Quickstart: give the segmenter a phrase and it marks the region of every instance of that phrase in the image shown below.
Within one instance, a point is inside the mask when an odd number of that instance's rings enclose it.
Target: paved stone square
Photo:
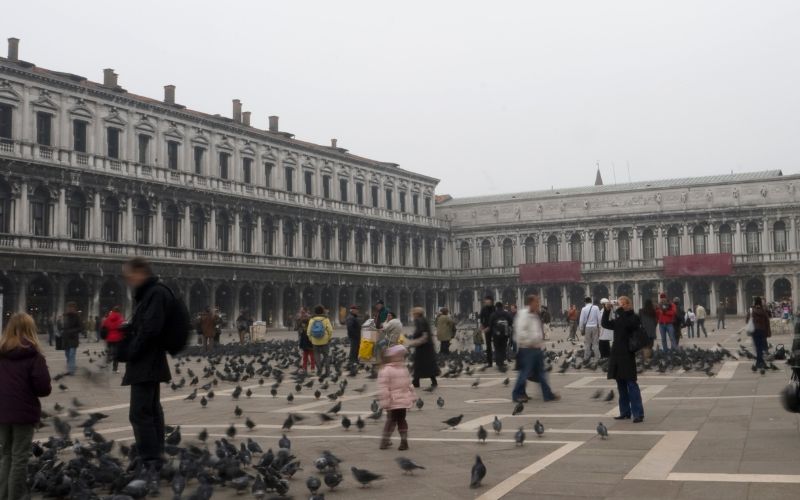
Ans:
[[[338,419],[323,424],[318,415],[334,406],[324,395],[335,390],[335,384],[318,400],[312,395],[319,382],[296,393],[288,377],[274,399],[269,393],[270,379],[260,386],[255,378],[239,384],[255,392],[232,401],[233,384],[221,382],[205,410],[198,401],[183,400],[193,390],[187,386],[174,392],[164,385],[162,399],[168,425],[180,425],[186,443],[195,442],[200,429],[208,429],[211,441],[223,436],[231,423],[238,429],[234,445],[249,437],[259,442],[263,448],[277,450],[283,422],[289,412],[307,417],[286,433],[292,442],[292,451],[304,465],[290,482],[292,498],[309,498],[305,478],[317,474],[312,461],[327,449],[342,459],[343,482],[334,492],[323,486],[325,498],[365,499],[422,497],[447,499],[588,498],[716,498],[739,499],[796,498],[800,479],[800,418],[783,410],[777,395],[790,378],[783,362],[763,376],[750,370],[751,362],[740,357],[715,366],[712,378],[701,372],[645,372],[640,378],[647,420],[641,424],[614,421],[618,404],[591,398],[599,388],[605,396],[614,384],[601,372],[584,369],[550,374],[550,382],[563,400],[544,404],[536,386],[528,389],[533,399],[520,415],[512,416],[511,387],[503,384],[508,376],[513,384],[516,372],[502,374],[493,369],[451,379],[442,378],[435,392],[418,391],[425,407],[409,411],[411,450],[399,453],[397,434],[392,450],[377,450],[383,422],[369,420],[363,432],[342,429],[339,419],[342,415],[368,417],[377,384],[362,373],[349,380]],[[44,408],[51,413],[55,402],[68,408],[73,398],[81,400],[83,414],[98,410],[111,416],[95,428],[107,438],[130,444],[132,433],[127,420],[127,389],[119,386],[121,375],[108,373],[99,383],[69,376],[54,384],[54,395],[44,400]],[[743,322],[732,318],[728,328],[696,341],[697,346],[712,347],[718,343],[735,353],[738,339],[751,349],[749,339],[739,332]],[[481,488],[469,489],[470,470],[476,455],[480,455],[489,470]],[[79,348],[78,364],[96,369],[100,344],[88,342]],[[359,488],[349,470],[353,465],[385,476],[367,488]],[[404,476],[393,459],[403,455],[427,468]],[[47,358],[52,374],[64,369],[63,355],[48,348]],[[190,368],[199,375],[204,362],[194,358],[172,375],[177,382]],[[565,349],[564,332],[556,330],[552,344],[556,351]],[[609,438],[601,441],[594,430],[600,420],[609,428]],[[515,446],[514,433],[522,425],[527,435],[524,446]],[[481,424],[490,432],[485,444],[477,444],[476,431]],[[214,498],[236,498],[231,488],[215,488]],[[462,423],[452,431],[441,421],[462,414]],[[537,438],[532,426],[537,418],[546,426],[543,437]],[[502,433],[494,434],[490,423],[496,415],[503,423]],[[772,337],[772,344],[791,344],[790,336]],[[270,332],[271,338],[294,338],[291,332]],[[35,438],[46,439],[53,427],[44,427]],[[248,416],[258,427],[249,432],[243,423]],[[435,401],[440,395],[445,401],[444,409],[437,408]],[[193,480],[186,488],[186,498],[197,486]],[[233,415],[236,404],[244,411],[240,418]],[[289,391],[294,392],[294,402],[286,402]],[[681,345],[696,343],[685,337]],[[367,384],[363,394],[353,391]],[[172,495],[164,485],[162,495]],[[200,378],[200,386],[212,380]]]

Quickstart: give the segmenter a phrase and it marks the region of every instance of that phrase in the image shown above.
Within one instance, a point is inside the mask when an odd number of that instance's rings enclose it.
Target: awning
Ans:
[[[680,256],[667,256],[663,258],[664,272],[664,277],[719,276],[731,276],[733,269],[733,258],[731,253],[719,253],[717,254],[704,254]]]
[[[560,283],[577,283],[581,282],[581,263],[578,261],[570,261],[566,262],[554,262],[530,264],[523,264],[519,266],[520,275],[519,280],[521,284],[537,284]]]

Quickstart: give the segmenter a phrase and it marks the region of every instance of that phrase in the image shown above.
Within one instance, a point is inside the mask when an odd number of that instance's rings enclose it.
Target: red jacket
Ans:
[[[662,309],[661,304],[656,307],[656,311],[657,319],[659,324],[673,324],[675,321],[675,317],[677,313],[677,309],[675,303],[669,303],[666,311]]]
[[[102,326],[106,328],[108,333],[106,339],[105,339],[107,343],[114,343],[122,341],[124,336],[119,328],[125,320],[119,312],[111,311],[103,321]]]

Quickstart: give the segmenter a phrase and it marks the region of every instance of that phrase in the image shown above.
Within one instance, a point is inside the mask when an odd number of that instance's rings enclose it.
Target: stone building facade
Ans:
[[[691,303],[705,303],[714,314],[721,303],[730,313],[741,313],[754,294],[773,299],[790,298],[798,286],[798,177],[771,171],[435,201],[436,179],[352,154],[332,140],[330,145],[311,144],[279,129],[278,117],[269,116],[267,129],[256,128],[239,100],[233,100],[230,118],[191,110],[177,103],[175,87],[167,84],[162,101],[136,95],[123,89],[115,72],[106,68],[102,84],[77,75],[43,69],[19,58],[18,41],[10,38],[8,56],[0,59],[0,290],[4,312],[29,311],[39,318],[59,314],[67,301],[77,302],[86,317],[98,316],[117,303],[130,312],[131,299],[120,278],[121,262],[136,254],[151,258],[160,276],[186,300],[192,312],[217,304],[231,321],[243,309],[275,326],[286,326],[300,305],[324,304],[334,316],[352,302],[368,312],[380,298],[405,321],[412,306],[424,306],[430,315],[442,304],[463,315],[476,310],[484,293],[521,305],[525,293],[538,292],[555,311],[586,296],[632,295],[637,306],[661,290]],[[732,265],[726,274],[667,276],[664,259],[698,256],[730,256]],[[558,263],[568,263],[576,272],[570,277],[520,282],[520,267]]]

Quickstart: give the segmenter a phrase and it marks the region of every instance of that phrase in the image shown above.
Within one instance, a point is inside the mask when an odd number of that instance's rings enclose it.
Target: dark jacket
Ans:
[[[80,318],[77,312],[68,312],[63,315],[62,330],[61,336],[62,338],[62,348],[77,348],[79,345],[79,338],[83,330],[83,326]]]
[[[421,317],[414,319],[414,331],[411,337],[415,346],[413,372],[414,378],[424,378],[437,377],[439,373],[430,326],[426,318]],[[416,342],[422,342],[417,345]]]
[[[481,327],[485,328],[490,326],[490,320],[492,315],[495,311],[495,305],[483,305],[479,315],[480,323]]]
[[[509,312],[502,309],[496,309],[494,313],[490,316],[489,325],[491,332],[495,335],[504,335],[508,337],[512,336],[513,316]],[[507,324],[505,333],[498,331],[497,324],[500,320],[505,320]]]
[[[761,332],[767,337],[771,337],[770,319],[770,315],[766,312],[762,306],[756,305],[752,307],[752,318],[755,329],[757,332]]]
[[[313,350],[313,345],[306,331],[299,330],[298,333],[299,346],[301,350],[305,351],[309,351]]]
[[[170,380],[171,376],[166,357],[166,352],[161,343],[161,338],[165,333],[164,329],[166,316],[171,314],[176,306],[172,292],[159,282],[154,276],[134,291],[134,299],[135,307],[131,322],[131,337],[129,345],[128,359],[122,385],[128,385],[146,382],[166,382]]]
[[[348,338],[351,340],[359,341],[361,336],[361,324],[358,316],[351,313],[349,313],[346,319],[346,326]]]
[[[38,398],[48,396],[51,392],[50,374],[44,357],[35,349],[31,347],[19,347],[6,353],[0,353],[0,409],[0,424],[34,424],[39,422],[41,417],[41,406]]]
[[[639,310],[639,314],[640,320],[645,329],[649,337],[652,341],[656,339],[656,334],[658,325],[657,322],[658,321],[656,315],[651,315],[647,314],[643,308]]]
[[[613,330],[613,342],[609,361],[607,379],[637,381],[637,375],[635,353],[629,351],[629,340],[633,333],[639,329],[640,319],[633,311],[629,311],[619,308],[616,312],[616,316],[614,320],[609,319],[610,310],[604,309],[601,322],[601,326],[606,329]]]

